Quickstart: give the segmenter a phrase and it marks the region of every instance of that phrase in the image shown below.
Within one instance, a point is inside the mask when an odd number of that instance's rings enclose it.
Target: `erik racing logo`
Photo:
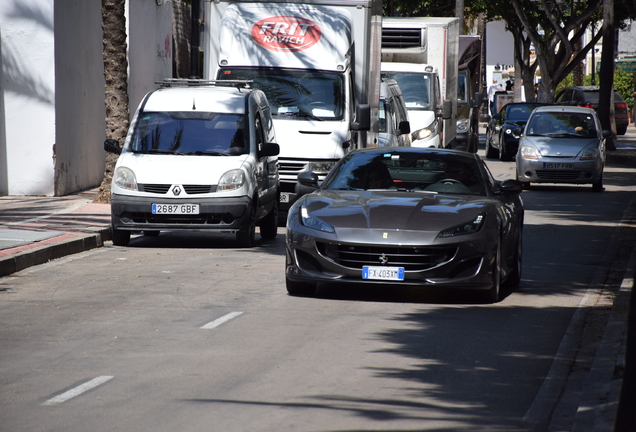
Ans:
[[[321,39],[321,29],[316,23],[301,17],[287,16],[278,16],[264,19],[257,22],[252,28],[251,34],[256,43],[269,50],[284,52],[291,52],[304,50],[316,44]]]

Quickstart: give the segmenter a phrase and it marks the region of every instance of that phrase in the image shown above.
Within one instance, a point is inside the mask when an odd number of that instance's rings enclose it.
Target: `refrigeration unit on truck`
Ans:
[[[265,92],[270,105],[280,151],[281,211],[286,211],[295,200],[295,190],[298,174],[307,171],[318,173],[320,182],[340,158],[353,149],[377,145],[380,74],[380,53],[382,10],[381,0],[336,0],[270,1],[216,0],[205,4],[204,76],[209,79],[252,81],[252,86]]]
[[[459,35],[459,58],[457,96],[457,114],[456,118],[457,130],[455,143],[451,147],[475,153],[478,152],[480,108],[483,103],[481,63],[482,57],[482,41],[479,36],[465,35]]]
[[[405,97],[412,133],[412,147],[451,147],[455,139],[456,131],[459,20],[455,18],[415,17],[385,17],[382,22],[382,74],[397,81]]]

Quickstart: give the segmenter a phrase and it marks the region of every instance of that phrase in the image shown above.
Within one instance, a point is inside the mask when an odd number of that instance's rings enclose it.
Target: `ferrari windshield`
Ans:
[[[339,73],[316,71],[258,68],[232,68],[219,71],[219,80],[243,80],[252,81],[252,87],[261,90],[265,93],[274,116],[303,120],[310,118],[321,120],[341,120],[344,116],[344,91],[345,87],[343,75]]]
[[[367,153],[353,153],[345,157],[332,171],[322,186],[323,189],[354,190],[385,189],[403,191],[482,195],[486,195],[482,174],[475,159],[435,153],[397,152],[369,152]]]
[[[143,112],[139,115],[130,145],[130,150],[139,153],[154,153],[212,155],[236,155],[249,153],[249,134],[245,124],[244,115],[213,113],[172,112]]]

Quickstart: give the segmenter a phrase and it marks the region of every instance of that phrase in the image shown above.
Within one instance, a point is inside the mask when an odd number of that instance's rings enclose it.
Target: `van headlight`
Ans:
[[[437,125],[437,120],[436,120],[432,122],[432,123],[425,127],[416,131],[412,132],[411,136],[413,141],[415,141],[425,139],[435,134],[436,129]]]
[[[467,118],[457,119],[456,126],[457,132],[459,132],[463,133],[468,132],[469,128],[469,119]]]
[[[245,175],[243,171],[239,169],[233,169],[223,174],[220,179],[217,188],[217,192],[230,191],[238,189],[242,187],[245,183]]]
[[[138,186],[136,181],[136,177],[133,171],[126,167],[118,167],[115,171],[113,177],[113,181],[116,186],[123,189],[134,191],[138,191]]]
[[[314,172],[317,174],[327,174],[335,165],[337,161],[313,161],[308,163],[305,167],[305,171],[310,172]]]

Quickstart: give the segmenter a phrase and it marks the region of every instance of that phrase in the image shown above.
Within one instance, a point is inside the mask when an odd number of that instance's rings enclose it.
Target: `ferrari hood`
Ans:
[[[487,206],[490,198],[482,196],[458,195],[449,195],[421,192],[379,191],[323,191],[305,196],[304,204],[311,215],[333,226],[337,231],[352,229],[365,231],[372,230],[416,231],[428,231],[436,234],[441,230],[471,221]]]

